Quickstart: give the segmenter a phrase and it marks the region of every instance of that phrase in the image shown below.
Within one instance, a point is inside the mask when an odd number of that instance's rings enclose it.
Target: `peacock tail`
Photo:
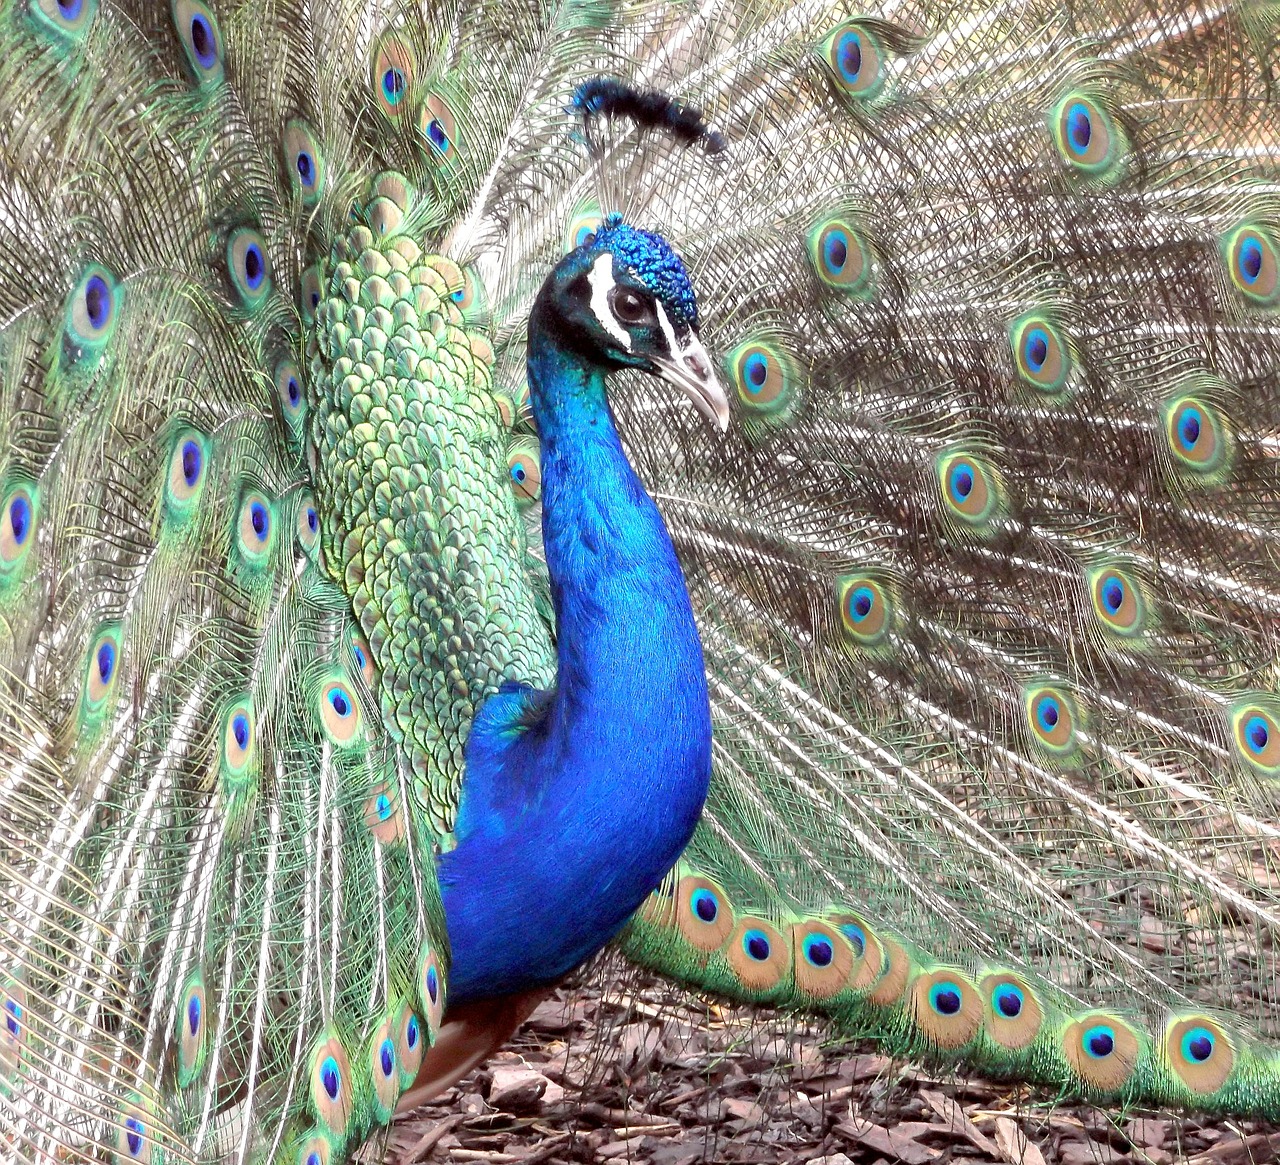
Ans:
[[[814,1011],[894,1052],[1101,1100],[1280,1118],[1280,282],[1277,6],[912,2],[865,10],[834,2],[545,0],[219,4],[12,0],[0,12],[0,1070],[0,1130],[16,1159],[337,1161],[391,1116],[443,1022],[450,952],[434,865],[453,849],[472,716],[504,684],[552,687],[557,664],[551,583],[539,531],[540,459],[525,373],[526,324],[537,289],[560,258],[621,216],[667,237],[691,269],[703,332],[735,404],[727,435],[630,372],[614,378],[610,401],[629,458],[671,530],[700,629],[714,726],[712,785],[694,841],[620,936],[627,955],[686,983],[741,1000]],[[678,108],[655,128],[599,74],[700,107],[716,131],[701,138]]]

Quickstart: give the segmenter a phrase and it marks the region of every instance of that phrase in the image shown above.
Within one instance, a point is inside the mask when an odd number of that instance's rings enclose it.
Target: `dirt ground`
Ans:
[[[911,1065],[888,1060],[868,1048],[834,1043],[819,1029],[792,1018],[718,1006],[616,964],[601,967],[542,1003],[505,1052],[434,1103],[396,1120],[384,1143],[368,1146],[362,1158],[394,1165],[454,1162],[681,1165],[705,1162],[913,1165],[970,1161],[1025,1165],[1172,1165],[1241,1165],[1280,1159],[1280,1124],[1210,1121],[1137,1111],[1122,1114],[1055,1102],[1053,1095],[974,1079],[939,1078]]]

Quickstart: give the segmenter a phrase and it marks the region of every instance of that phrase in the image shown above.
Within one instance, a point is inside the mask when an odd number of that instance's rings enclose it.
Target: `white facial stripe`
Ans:
[[[677,340],[675,332],[663,305],[660,301],[655,300],[656,313],[663,334],[666,340],[670,357],[674,360],[680,357],[682,349]]]
[[[609,294],[615,285],[613,273],[613,260],[611,254],[605,252],[593,264],[588,277],[592,292],[590,303],[591,309],[601,326],[616,340],[625,351],[630,351],[632,345],[630,333],[616,318],[609,304]]]

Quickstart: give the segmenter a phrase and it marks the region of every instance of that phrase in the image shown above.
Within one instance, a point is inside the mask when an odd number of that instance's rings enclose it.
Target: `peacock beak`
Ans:
[[[730,417],[730,409],[728,397],[717,375],[709,355],[697,335],[690,330],[677,345],[672,345],[672,355],[652,356],[656,374],[685,392],[700,413],[721,432],[727,431]]]

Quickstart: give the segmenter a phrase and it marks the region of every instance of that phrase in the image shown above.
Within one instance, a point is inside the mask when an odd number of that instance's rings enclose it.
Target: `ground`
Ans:
[[[680,1165],[707,1162],[909,1165],[997,1162],[1007,1165],[1171,1165],[1242,1165],[1280,1158],[1280,1125],[1200,1120],[1140,1112],[1118,1113],[1056,1103],[1052,1096],[975,1079],[939,1078],[914,1066],[889,1061],[868,1049],[835,1043],[820,1029],[789,1018],[711,1004],[660,981],[606,963],[543,1002],[506,1051],[437,1102],[397,1119],[384,1144],[368,1146],[364,1159],[394,1165],[455,1162]]]

